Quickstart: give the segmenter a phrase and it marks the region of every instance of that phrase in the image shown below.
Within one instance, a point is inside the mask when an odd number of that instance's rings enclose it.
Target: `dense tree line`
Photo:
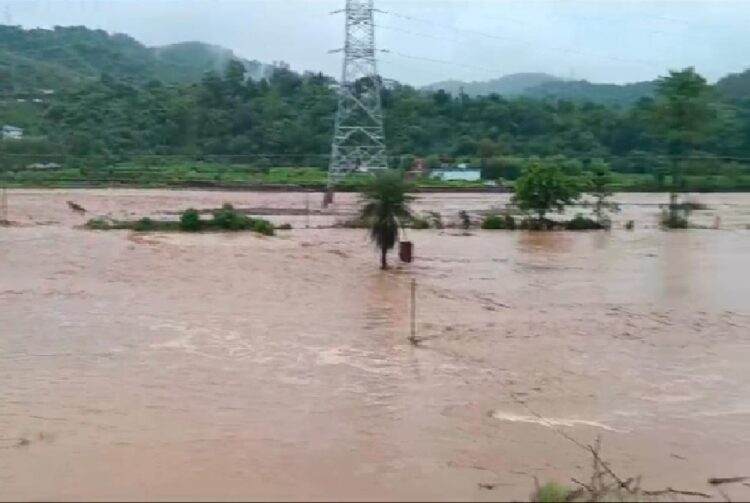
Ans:
[[[606,159],[618,172],[668,174],[675,158],[680,158],[684,173],[721,173],[725,170],[747,170],[741,159],[750,157],[750,98],[737,91],[727,98],[690,69],[670,76],[677,88],[665,91],[677,97],[697,85],[698,92],[675,107],[687,106],[684,113],[703,114],[682,120],[678,109],[667,119],[658,112],[673,98],[663,95],[642,99],[632,106],[603,105],[584,101],[549,99],[453,96],[442,91],[429,92],[390,82],[384,87],[382,99],[386,115],[386,132],[394,166],[408,168],[416,157],[427,159],[429,166],[464,161],[482,165],[486,178],[517,178],[524,158],[559,156],[564,169],[574,175],[594,159]],[[38,140],[34,152],[54,152],[80,158],[101,158],[110,163],[144,155],[199,157],[212,156],[236,156],[236,161],[261,167],[277,165],[326,166],[336,104],[335,80],[321,74],[298,74],[280,67],[270,78],[258,81],[247,78],[244,65],[232,61],[223,73],[208,72],[200,82],[189,84],[166,84],[156,81],[134,86],[104,74],[99,80],[69,87],[38,107],[37,117],[30,121],[33,133],[47,140]],[[0,153],[24,147],[3,142]],[[687,105],[697,100],[704,104],[698,112]],[[691,131],[680,133],[681,124],[690,122]]]

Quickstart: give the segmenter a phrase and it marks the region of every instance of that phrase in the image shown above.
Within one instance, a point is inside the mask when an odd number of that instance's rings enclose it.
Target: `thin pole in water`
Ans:
[[[0,189],[0,221],[4,222],[7,221],[8,215],[7,190],[7,187],[4,183]]]
[[[306,228],[309,228],[310,210],[310,192],[311,191],[307,190],[305,191],[306,197]]]
[[[411,283],[411,334],[410,339],[412,343],[417,343],[416,334],[416,280],[412,278]]]

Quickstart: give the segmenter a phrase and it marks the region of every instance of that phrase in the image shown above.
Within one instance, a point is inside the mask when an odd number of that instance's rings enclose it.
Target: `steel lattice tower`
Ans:
[[[346,33],[343,69],[338,96],[338,109],[335,121],[335,129],[332,145],[328,185],[330,191],[347,174],[356,170],[369,171],[387,169],[387,159],[381,100],[381,80],[378,75],[375,54],[374,11],[373,0],[347,0],[345,12],[346,20]]]

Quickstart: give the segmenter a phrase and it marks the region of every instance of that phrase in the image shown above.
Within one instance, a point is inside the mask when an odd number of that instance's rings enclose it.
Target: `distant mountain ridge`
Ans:
[[[120,34],[110,34],[102,30],[93,30],[83,27],[57,27],[51,30],[43,29],[25,30],[19,27],[0,25],[0,92],[15,91],[44,88],[59,89],[75,83],[107,74],[118,80],[134,84],[142,84],[152,80],[159,80],[166,83],[178,83],[196,81],[209,71],[220,71],[232,59],[243,62],[251,78],[257,79],[267,76],[271,70],[271,65],[239,58],[229,49],[199,42],[188,42],[159,47],[147,47],[128,35]]]
[[[496,94],[508,97],[514,97],[521,96],[540,99],[545,98],[552,98],[576,100],[587,100],[601,103],[616,104],[632,103],[644,97],[653,96],[656,89],[656,81],[620,85],[614,84],[595,84],[584,80],[580,81],[569,81],[544,73],[518,73],[482,82],[445,81],[425,86],[424,89],[435,91],[440,89],[455,95],[462,91],[466,94],[472,96],[482,96],[492,94]]]
[[[574,81],[561,79],[544,73],[519,73],[481,82],[464,82],[456,80],[443,81],[423,87],[423,89],[433,91],[441,90],[456,95],[463,91],[466,95],[479,96],[497,94],[507,97],[516,97],[520,96],[538,99],[564,99],[576,101],[590,101],[595,103],[629,105],[643,98],[649,98],[655,95],[658,85],[658,80],[621,84],[593,83],[583,80]],[[722,94],[731,99],[750,99],[750,69],[743,72],[728,75],[717,82],[714,87]]]
[[[625,84],[599,84],[583,81],[562,81],[542,84],[528,89],[524,96],[538,99],[547,98],[564,99],[576,101],[590,101],[605,104],[632,104],[643,98],[654,97],[657,87],[657,81],[649,81]]]
[[[456,95],[463,91],[466,95],[473,96],[479,96],[493,94],[497,94],[505,96],[512,96],[523,95],[531,88],[545,84],[560,82],[561,79],[545,73],[517,73],[504,76],[499,78],[486,81],[464,82],[456,80],[449,80],[440,82],[426,86],[423,89],[434,91],[442,90],[451,94]]]
[[[127,35],[109,33],[80,26],[28,30],[15,26],[0,25],[0,93],[47,89],[60,89],[107,74],[116,80],[138,85],[157,80],[167,83],[185,83],[200,80],[207,71],[222,71],[229,60],[237,60],[243,62],[249,77],[257,80],[270,76],[274,66],[256,61],[239,58],[231,49],[195,41],[178,43],[160,47],[148,47]],[[657,85],[657,80],[619,85],[565,80],[549,74],[541,73],[519,73],[481,82],[444,81],[425,86],[425,90],[436,91],[442,89],[454,95],[463,92],[471,96],[489,95],[494,93],[508,97],[516,97],[564,99],[626,105],[654,95]],[[715,86],[718,92],[733,100],[750,99],[750,70],[723,77]]]

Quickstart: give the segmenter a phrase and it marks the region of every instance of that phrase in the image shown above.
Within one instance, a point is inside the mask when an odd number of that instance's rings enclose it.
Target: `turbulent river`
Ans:
[[[603,455],[625,476],[643,475],[643,486],[704,490],[707,477],[750,475],[750,195],[696,195],[709,209],[692,214],[695,224],[721,228],[663,232],[656,225],[664,194],[621,194],[613,232],[541,233],[444,230],[406,231],[415,246],[415,261],[383,272],[364,231],[329,227],[354,212],[356,196],[341,193],[331,211],[320,211],[321,194],[122,190],[9,190],[9,227],[0,227],[0,499],[205,499],[397,499],[527,499],[535,482],[587,476],[591,462],[583,447],[602,435]],[[90,216],[159,217],[190,207],[213,209],[225,201],[295,227],[272,238],[251,234],[136,234],[124,231],[96,232],[79,228]],[[438,211],[449,224],[460,210],[477,212],[504,207],[508,196],[495,194],[423,194],[414,204],[419,212]],[[411,279],[417,281],[417,332],[424,341],[420,348],[409,344]],[[69,199],[90,210],[85,217],[69,212]],[[632,233],[621,228],[626,219],[637,223]]]

